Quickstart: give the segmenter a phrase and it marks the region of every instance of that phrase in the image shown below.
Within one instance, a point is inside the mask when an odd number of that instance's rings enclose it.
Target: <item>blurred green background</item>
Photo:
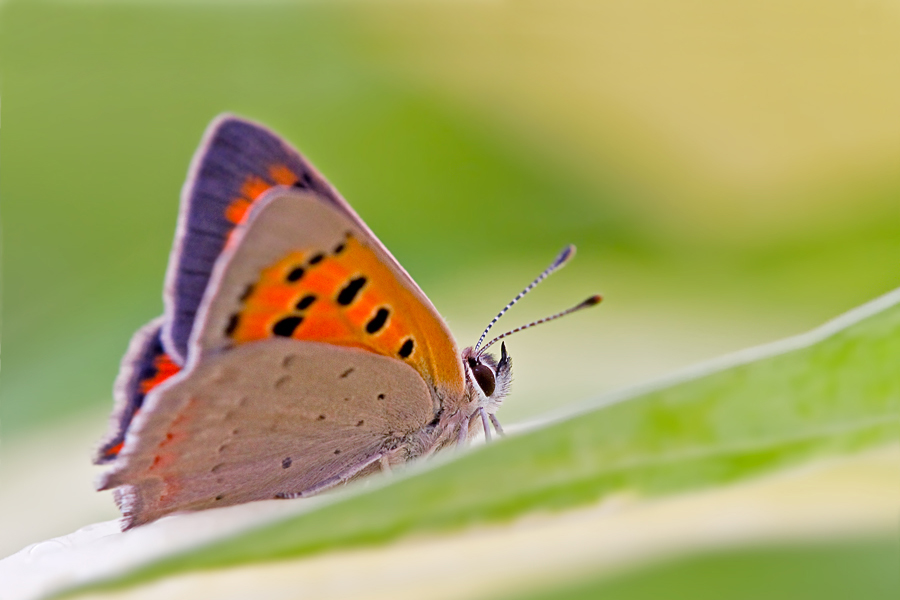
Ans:
[[[160,291],[175,221],[179,189],[202,130],[213,116],[227,110],[264,122],[297,145],[342,192],[435,301],[464,345],[472,343],[484,323],[567,242],[579,245],[579,259],[505,319],[508,327],[602,290],[608,302],[592,314],[511,340],[518,367],[517,387],[503,412],[515,420],[718,353],[801,331],[896,286],[900,239],[900,139],[897,12],[886,4],[806,3],[644,2],[398,2],[171,4],[132,2],[5,2],[0,27],[2,83],[3,356],[0,407],[4,436],[17,436],[49,420],[64,420],[83,408],[107,406],[119,359],[133,330],[161,311]]]
[[[203,129],[216,114],[227,110],[265,123],[302,150],[346,197],[430,296],[464,346],[474,342],[485,323],[567,243],[578,245],[579,258],[503,319],[507,328],[567,306],[598,290],[607,298],[600,308],[510,340],[518,374],[513,394],[499,415],[506,422],[520,421],[618,387],[639,383],[701,359],[797,333],[897,286],[900,251],[900,12],[893,3],[799,0],[725,3],[712,0],[434,2],[50,2],[8,0],[0,5],[0,216],[2,220],[2,370],[0,374],[0,425],[8,474],[10,443],[88,416],[90,440],[100,436],[119,360],[134,329],[161,312],[161,288],[176,217],[179,189]]]

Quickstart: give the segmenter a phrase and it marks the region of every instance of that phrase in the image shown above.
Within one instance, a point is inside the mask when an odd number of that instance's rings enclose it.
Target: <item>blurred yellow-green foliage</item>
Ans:
[[[900,86],[897,6],[884,2],[718,2],[714,1],[564,2],[272,2],[266,3],[4,2],[0,16],[2,84],[3,358],[0,412],[5,436],[109,402],[109,387],[131,331],[161,311],[160,289],[174,226],[179,188],[202,130],[214,114],[229,110],[266,123],[301,148],[347,197],[450,319],[464,345],[477,335],[479,326],[566,242],[578,244],[581,259],[520,313],[532,317],[599,289],[608,297],[603,311],[558,331],[581,335],[572,349],[561,332],[518,341],[522,402],[507,409],[513,419],[542,411],[548,389],[574,400],[702,357],[800,331],[896,285],[900,237]],[[529,399],[530,372],[543,364],[560,382]]]

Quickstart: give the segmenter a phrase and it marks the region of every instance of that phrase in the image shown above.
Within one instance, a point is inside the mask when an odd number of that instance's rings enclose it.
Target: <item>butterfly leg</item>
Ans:
[[[388,455],[384,454],[379,459],[380,466],[383,473],[390,474],[392,473],[392,470],[390,464]]]
[[[275,497],[279,499],[290,499],[313,496],[337,485],[347,481],[370,465],[381,460],[386,455],[383,453],[379,453],[365,459],[358,464],[315,485],[299,492],[277,494]]]
[[[491,442],[491,435],[489,422],[487,413],[483,407],[478,409],[480,416],[484,432],[486,444]]]
[[[499,422],[497,418],[494,414],[490,414],[489,416],[492,423],[497,433],[501,436],[505,436],[505,433]],[[487,427],[485,424],[485,430]]]
[[[466,418],[461,422],[457,440],[457,448],[463,448],[467,439],[468,435],[469,426],[470,418]]]

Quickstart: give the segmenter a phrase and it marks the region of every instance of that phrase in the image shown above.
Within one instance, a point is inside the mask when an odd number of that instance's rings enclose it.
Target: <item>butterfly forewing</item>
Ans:
[[[408,276],[394,268],[394,260],[369,241],[369,236],[342,212],[323,202],[314,194],[298,190],[276,189],[262,197],[245,224],[234,232],[232,241],[219,261],[201,310],[192,350],[200,361],[204,356],[251,341],[282,337],[323,342],[364,349],[411,364],[440,397],[457,397],[465,389],[461,361],[451,333],[431,305],[423,303],[419,289],[406,283]]]

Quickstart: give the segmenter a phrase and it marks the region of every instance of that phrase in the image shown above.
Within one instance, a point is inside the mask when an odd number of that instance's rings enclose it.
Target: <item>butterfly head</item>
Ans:
[[[493,413],[508,393],[512,377],[511,360],[505,348],[505,343],[501,342],[501,355],[499,361],[486,351],[490,346],[512,334],[598,304],[602,301],[601,295],[594,295],[573,307],[561,312],[518,327],[494,338],[482,346],[486,336],[496,322],[515,304],[549,275],[566,264],[574,256],[575,247],[571,245],[563,249],[550,266],[546,269],[520,293],[510,301],[488,325],[474,347],[466,348],[461,355],[466,371],[469,397],[478,400],[479,407]]]
[[[508,394],[512,378],[512,361],[506,350],[505,343],[501,343],[501,355],[499,361],[491,354],[476,352],[472,347],[464,349],[462,356],[466,370],[467,380],[467,387],[474,392],[473,396],[479,399],[479,404],[488,409],[488,412],[493,412],[499,405],[504,397]]]

